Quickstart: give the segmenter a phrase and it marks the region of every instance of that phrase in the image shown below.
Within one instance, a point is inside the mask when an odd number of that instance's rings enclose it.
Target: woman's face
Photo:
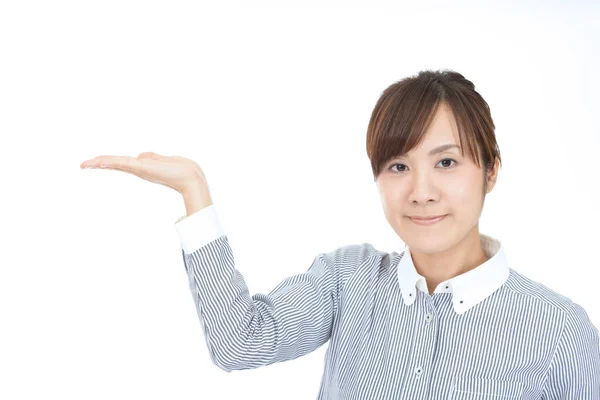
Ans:
[[[497,171],[498,159],[488,179],[488,190],[484,193],[484,171],[465,155],[463,158],[459,148],[454,147],[438,152],[433,151],[441,145],[460,145],[456,123],[448,106],[441,104],[421,144],[403,157],[396,158],[387,163],[376,182],[379,190],[386,218],[399,237],[414,251],[430,254],[444,251],[453,247],[469,234],[479,235],[478,223],[483,207],[485,193],[491,191],[495,183]],[[419,225],[411,221],[410,216],[436,216],[446,215],[442,220],[431,225]]]

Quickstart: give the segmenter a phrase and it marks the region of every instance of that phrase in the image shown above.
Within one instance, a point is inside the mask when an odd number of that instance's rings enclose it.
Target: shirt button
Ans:
[[[428,323],[433,319],[433,315],[430,313],[428,313],[425,317],[425,318]]]
[[[415,371],[415,373],[417,376],[421,376],[421,375],[423,371],[422,367],[417,367]]]

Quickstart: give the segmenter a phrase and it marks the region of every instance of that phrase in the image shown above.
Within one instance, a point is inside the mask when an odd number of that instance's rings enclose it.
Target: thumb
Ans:
[[[152,152],[143,152],[139,154],[137,158],[144,159],[154,159],[158,160],[162,158],[162,156],[156,153]]]

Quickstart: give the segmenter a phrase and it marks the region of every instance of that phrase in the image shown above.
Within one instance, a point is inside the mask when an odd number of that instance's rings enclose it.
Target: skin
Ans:
[[[422,142],[403,157],[396,158],[387,163],[383,171],[376,180],[386,219],[393,229],[408,246],[417,272],[426,279],[428,290],[431,295],[439,284],[478,266],[488,260],[482,249],[479,233],[479,219],[482,211],[486,194],[492,190],[497,180],[499,161],[496,157],[493,169],[487,173],[466,155],[462,155],[460,149],[455,148],[430,156],[429,151],[441,145],[450,144],[461,145],[455,120],[449,107],[441,104]],[[408,216],[431,216],[448,214],[438,223],[427,226],[416,225]]]
[[[101,168],[122,171],[139,177],[150,182],[160,184],[175,190],[183,195],[187,216],[192,214],[212,204],[212,199],[204,173],[197,163],[184,157],[162,155],[152,152],[142,152],[137,157],[110,155],[101,155],[81,163],[80,168],[85,169]]]

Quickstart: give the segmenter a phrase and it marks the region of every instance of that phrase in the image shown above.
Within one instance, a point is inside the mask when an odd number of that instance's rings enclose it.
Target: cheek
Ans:
[[[402,197],[403,193],[396,191],[387,191],[381,198],[384,213],[387,218],[391,220],[397,221],[399,216],[405,214],[404,207],[404,203],[405,201]]]
[[[396,210],[403,207],[405,203],[406,199],[406,195],[401,188],[397,188],[399,189],[390,190],[386,193],[385,198],[386,204],[387,206]]]
[[[468,199],[472,197],[472,193],[471,192],[472,188],[462,182],[452,187],[448,194],[454,203],[468,202]]]
[[[475,191],[474,193],[475,188],[479,187],[480,182],[476,182],[472,179],[467,179],[464,177],[457,177],[457,179],[453,180],[448,187],[447,193],[451,198],[462,201],[471,199],[472,201]]]
[[[470,181],[466,180],[457,180],[448,189],[446,193],[449,202],[455,210],[464,210],[465,212],[469,212],[478,206],[482,199],[482,193],[481,182]]]
[[[399,200],[405,195],[403,187],[400,185],[391,181],[382,180],[379,187],[379,193],[382,200],[385,204],[390,206],[399,204]]]

